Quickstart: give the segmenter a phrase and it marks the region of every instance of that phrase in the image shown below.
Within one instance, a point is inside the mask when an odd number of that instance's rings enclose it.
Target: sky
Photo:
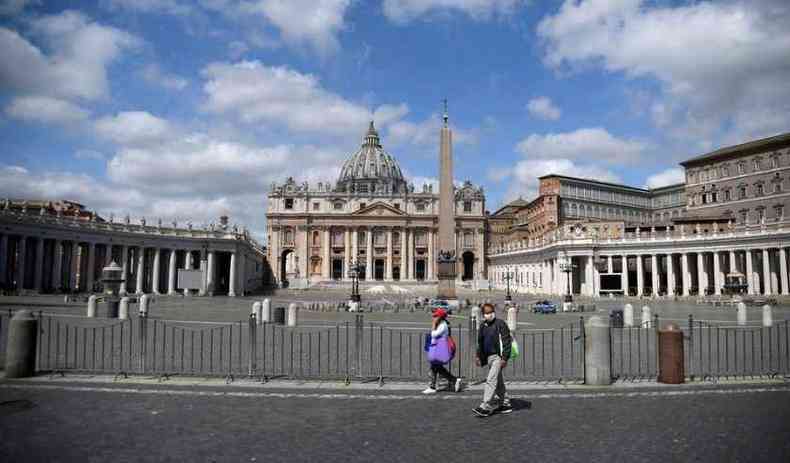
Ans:
[[[436,182],[442,102],[446,97],[454,135],[455,177],[484,187],[491,212],[515,197],[535,198],[539,175],[555,173],[652,188],[683,181],[679,162],[719,147],[790,131],[790,2],[783,0],[668,1],[662,0],[127,0],[69,1],[0,0],[0,197],[76,200],[103,215],[206,224],[225,214],[260,238],[265,238],[266,196],[272,184],[293,176],[298,182],[334,181],[344,160],[358,148],[370,120],[375,120],[385,149],[397,158],[410,182]]]

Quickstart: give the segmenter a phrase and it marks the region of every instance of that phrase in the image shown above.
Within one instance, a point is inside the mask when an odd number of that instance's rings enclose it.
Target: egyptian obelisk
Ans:
[[[438,239],[439,249],[437,261],[438,273],[438,298],[447,300],[452,304],[457,303],[455,287],[456,267],[455,236],[455,219],[452,148],[452,133],[448,125],[447,103],[445,99],[443,125],[441,129],[440,154],[440,171],[439,224]]]

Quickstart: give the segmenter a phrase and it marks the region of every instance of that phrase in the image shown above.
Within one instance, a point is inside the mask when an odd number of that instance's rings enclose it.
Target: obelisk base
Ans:
[[[437,299],[447,300],[448,304],[452,306],[458,306],[455,284],[455,280],[453,279],[450,280],[440,279],[437,286]]]

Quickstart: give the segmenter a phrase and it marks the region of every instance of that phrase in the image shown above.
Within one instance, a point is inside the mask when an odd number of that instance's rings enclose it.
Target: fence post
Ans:
[[[146,344],[147,318],[146,314],[141,312],[139,315],[138,320],[139,326],[138,335],[139,347],[138,345],[139,356],[139,360],[138,364],[139,368],[139,373],[141,374],[145,373],[145,348]]]
[[[39,330],[39,321],[29,310],[20,310],[10,319],[7,336],[8,337],[5,364],[5,378],[21,378],[34,376],[35,371],[36,353],[36,348]]]
[[[249,361],[248,376],[253,377],[257,369],[257,359],[255,358],[256,352],[256,331],[258,320],[258,318],[255,312],[250,314],[248,323],[249,335],[248,343]]]
[[[583,327],[584,330],[589,330],[589,336],[583,331],[584,335],[585,354],[584,359],[585,371],[584,380],[586,385],[607,385],[611,384],[610,327],[607,318],[593,315]]]
[[[689,368],[687,372],[690,379],[693,380],[693,361],[694,347],[693,324],[693,314],[689,314],[688,319],[689,332],[688,337],[689,343],[688,362]]]
[[[580,328],[580,334],[582,342],[581,344],[582,370],[583,368],[582,374],[582,378],[586,378],[586,360],[585,362],[586,356],[586,336],[584,320],[584,316],[580,316],[580,322],[579,320]]]
[[[355,317],[355,340],[354,344],[355,348],[355,371],[357,376],[362,376],[362,348],[363,344],[364,324],[364,314],[356,314]]]
[[[767,304],[762,307],[762,323],[763,327],[770,327],[773,325],[772,314],[772,309],[771,305]]]
[[[632,327],[633,325],[633,308],[632,304],[628,303],[630,304],[625,304],[623,311],[623,316],[624,326],[627,327]]]

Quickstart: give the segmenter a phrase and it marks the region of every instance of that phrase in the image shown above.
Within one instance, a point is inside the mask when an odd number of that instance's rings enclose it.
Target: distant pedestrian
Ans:
[[[476,362],[478,366],[488,366],[489,369],[484,389],[483,400],[481,404],[472,411],[479,416],[487,417],[495,413],[509,413],[513,411],[506,393],[503,372],[511,355],[512,338],[507,323],[503,320],[496,318],[495,307],[490,303],[485,303],[482,307],[484,320],[479,329]]]
[[[440,375],[448,380],[448,389],[456,392],[460,391],[462,386],[461,379],[454,376],[447,369],[445,365],[451,361],[455,354],[449,324],[446,319],[447,313],[444,309],[440,308],[433,311],[432,318],[432,328],[430,334],[430,339],[426,343],[428,360],[430,364],[430,373],[431,381],[429,387],[424,390],[422,394],[433,394],[437,392],[437,380]]]

